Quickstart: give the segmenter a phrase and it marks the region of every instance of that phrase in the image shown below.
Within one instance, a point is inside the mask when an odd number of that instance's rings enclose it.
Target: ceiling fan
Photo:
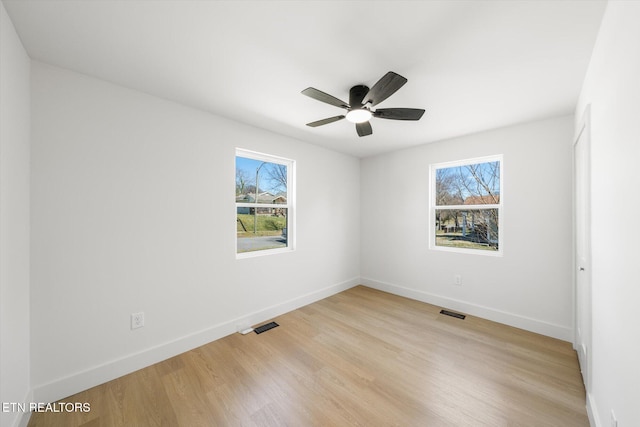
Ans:
[[[355,123],[357,132],[360,137],[371,135],[373,131],[369,120],[373,117],[397,120],[407,120],[418,121],[424,113],[425,109],[401,108],[385,108],[372,110],[371,108],[382,102],[397,91],[406,83],[407,79],[391,71],[386,74],[370,89],[364,85],[353,86],[350,90],[348,103],[312,87],[305,89],[301,93],[312,98],[347,110],[347,114],[332,117],[308,123],[307,126],[315,127],[324,125],[344,119]]]

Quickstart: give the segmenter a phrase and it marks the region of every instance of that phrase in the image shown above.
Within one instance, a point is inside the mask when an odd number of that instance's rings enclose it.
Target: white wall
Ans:
[[[27,402],[30,398],[29,357],[30,353],[29,286],[29,250],[30,228],[29,224],[30,206],[29,198],[30,124],[30,89],[29,85],[30,61],[1,2],[0,3],[0,286],[0,402]],[[0,426],[15,426],[20,420],[20,414],[16,412],[0,413]]]
[[[363,283],[377,288],[567,340],[572,340],[572,195],[572,117],[568,116],[471,135],[364,159],[361,164],[361,206],[362,218],[361,274]],[[429,164],[490,155],[503,154],[504,185],[502,191],[504,203],[502,239],[503,258],[428,250]],[[455,273],[462,276],[463,286],[453,286]]]
[[[640,253],[637,237],[637,214],[640,208],[638,166],[640,159],[640,58],[638,52],[640,37],[640,3],[615,1],[608,4],[576,111],[576,118],[580,118],[586,106],[591,104],[592,265],[593,320],[592,327],[592,378],[588,404],[595,425],[601,427],[610,426],[611,409],[615,414],[619,427],[640,425],[640,370],[638,362],[640,358],[640,322],[637,315],[640,290],[638,276],[638,261]]]
[[[217,117],[73,72],[34,62],[32,66],[32,338],[32,374],[35,398],[46,401],[62,397],[236,331],[238,322],[256,323],[357,284],[359,275],[359,159]],[[236,146],[297,160],[297,249],[290,253],[235,260],[236,226],[234,192]],[[131,332],[130,313],[145,311],[146,326]]]

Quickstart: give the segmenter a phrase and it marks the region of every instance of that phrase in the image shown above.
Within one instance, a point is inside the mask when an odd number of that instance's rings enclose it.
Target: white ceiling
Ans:
[[[63,67],[328,148],[361,157],[522,122],[573,113],[606,3],[600,1],[197,1],[2,0],[31,58]],[[374,135],[358,138],[353,124],[344,120],[317,128],[306,127],[305,123],[340,114],[344,111],[299,94],[309,85],[347,101],[349,88],[357,83],[371,86],[389,70],[407,77],[408,83],[378,107],[426,108],[426,113],[419,122],[372,119]]]

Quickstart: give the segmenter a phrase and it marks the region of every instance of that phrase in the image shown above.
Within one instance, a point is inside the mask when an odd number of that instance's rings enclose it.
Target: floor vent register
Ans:
[[[444,309],[440,311],[440,314],[442,314],[453,317],[461,319],[465,319],[466,317],[465,315],[446,310],[444,310]]]
[[[255,328],[254,330],[256,334],[260,334],[267,331],[279,326],[276,322],[271,322]]]

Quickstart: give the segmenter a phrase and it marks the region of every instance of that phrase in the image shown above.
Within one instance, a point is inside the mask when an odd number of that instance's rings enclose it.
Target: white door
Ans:
[[[584,116],[582,129],[574,145],[575,228],[575,300],[576,330],[575,345],[586,390],[590,392],[591,360],[591,320],[592,316],[591,291],[591,276],[590,209],[590,143],[589,110],[587,109]]]

